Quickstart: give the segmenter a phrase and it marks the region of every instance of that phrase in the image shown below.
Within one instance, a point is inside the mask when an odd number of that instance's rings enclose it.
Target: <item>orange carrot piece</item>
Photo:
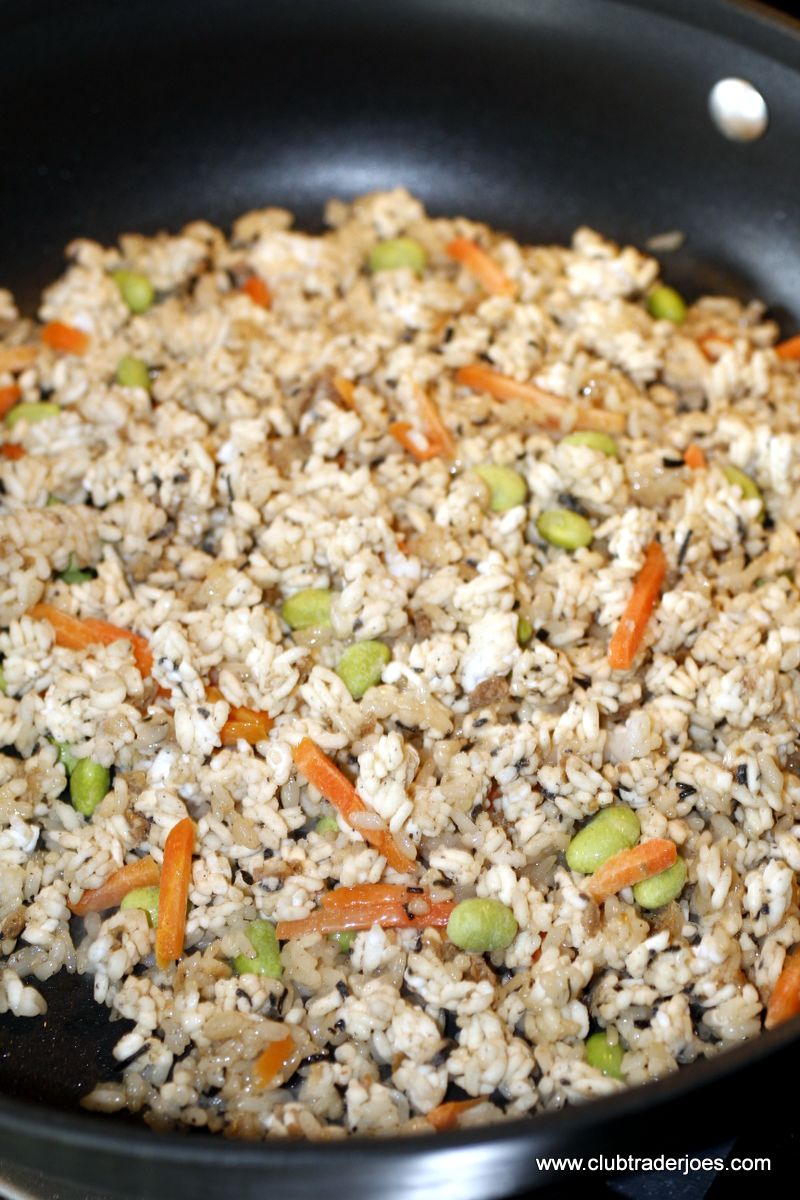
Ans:
[[[485,290],[491,294],[512,297],[517,293],[517,286],[505,273],[489,254],[474,241],[465,237],[457,237],[447,245],[446,252],[450,258],[459,263],[482,284]]]
[[[252,275],[241,285],[241,291],[245,294],[258,306],[268,310],[271,307],[272,297],[269,289],[266,283],[258,276]]]
[[[404,906],[396,902],[379,902],[375,904],[355,904],[350,907],[334,908],[321,908],[307,917],[292,921],[282,921],[275,924],[276,935],[280,941],[312,933],[320,935],[347,930],[370,929],[375,923],[384,928],[425,928],[446,926],[455,904],[448,902],[431,903],[427,913],[419,915],[409,915]]]
[[[672,866],[678,857],[675,843],[666,839],[653,839],[615,854],[593,873],[585,885],[586,892],[597,901],[601,901],[625,888],[658,874]]]
[[[648,621],[657,601],[666,570],[666,560],[660,543],[654,541],[647,547],[644,563],[636,579],[631,596],[609,644],[608,661],[613,670],[624,670],[630,667],[640,646]]]
[[[707,468],[707,460],[702,448],[695,443],[691,443],[687,448],[684,454],[684,461],[688,467],[694,470],[703,469]]]
[[[500,401],[519,400],[527,405],[535,422],[544,428],[556,430],[562,427],[565,417],[573,417],[572,427],[578,430],[586,429],[611,433],[624,432],[626,422],[623,414],[597,408],[576,406],[569,400],[548,392],[534,384],[520,382],[483,364],[476,363],[460,367],[455,375],[456,383],[475,391],[484,391]]]
[[[15,461],[25,457],[26,452],[24,447],[16,443],[5,443],[0,446],[0,453],[6,460]]]
[[[356,814],[369,811],[367,807],[358,795],[354,786],[327,755],[310,739],[305,737],[294,750],[294,761],[299,770],[305,777],[337,810],[348,821]],[[401,853],[388,830],[363,828],[357,830],[365,840],[379,850],[393,869],[400,874],[416,870],[416,864]]]
[[[4,346],[0,345],[0,371],[8,371],[12,373],[19,373],[35,361],[38,352],[37,347],[29,345],[15,345]]]
[[[720,357],[725,347],[729,347],[733,344],[731,339],[725,336],[715,333],[708,333],[698,338],[697,342],[703,354],[709,361],[714,362]]]
[[[185,935],[187,903],[191,875],[195,833],[194,823],[187,817],[177,822],[170,831],[165,842],[159,892],[158,924],[156,938],[156,960],[158,967],[163,969],[180,958],[183,952]]]
[[[423,447],[419,444],[414,435],[414,428],[407,422],[393,422],[388,429],[389,434],[407,451],[420,462],[428,461],[441,455],[441,446],[435,441],[430,441],[426,438],[427,446]]]
[[[332,384],[340,399],[350,408],[355,408],[355,385],[352,381],[341,375],[335,375],[332,380]]]
[[[160,876],[159,867],[151,857],[147,856],[130,862],[112,873],[99,888],[84,891],[78,902],[69,907],[76,916],[83,916],[90,912],[100,912],[110,908],[117,907],[128,893],[135,889],[158,885]]]
[[[775,348],[776,353],[782,361],[800,361],[800,334],[792,337],[776,345]]]
[[[769,999],[765,1022],[766,1029],[771,1029],[800,1013],[800,948],[795,948],[791,955],[786,957],[783,968]]]
[[[406,422],[395,422],[390,425],[388,432],[409,452],[420,462],[429,460],[440,455],[450,459],[454,456],[455,446],[451,435],[444,424],[436,404],[421,388],[416,388],[416,399],[419,416],[419,426],[427,444],[422,448],[414,436],[415,427]]]
[[[152,673],[153,657],[148,642],[144,637],[101,620],[92,618],[81,620],[46,603],[39,603],[29,610],[28,615],[37,620],[47,620],[53,628],[57,645],[70,649],[83,649],[94,644],[108,645],[117,640],[128,640],[131,644],[134,656],[142,676],[146,677]]]
[[[152,674],[153,656],[148,642],[146,638],[129,630],[123,629],[100,619],[90,618],[85,618],[83,623],[89,634],[91,639],[106,645],[118,640],[127,640],[131,643],[133,655],[142,676],[146,677]]]
[[[282,1039],[273,1042],[263,1051],[254,1064],[253,1073],[254,1081],[259,1090],[270,1086],[282,1070],[288,1064],[295,1052],[295,1043],[290,1033]]]
[[[426,1119],[437,1131],[442,1132],[457,1127],[460,1115],[487,1100],[488,1096],[482,1096],[461,1100],[445,1102],[430,1110],[426,1115]]]
[[[255,745],[265,739],[272,725],[272,721],[265,713],[257,713],[253,714],[261,719],[255,722],[228,719],[220,731],[220,738],[222,746],[235,746],[241,739],[251,745]]]
[[[59,321],[51,321],[42,328],[42,341],[49,347],[58,352],[79,355],[85,354],[89,344],[89,336],[83,331],[75,327]]]
[[[21,389],[16,385],[8,385],[10,386],[0,387],[0,418],[5,417],[8,412],[16,405],[21,396]]]
[[[424,893],[419,891],[411,893],[406,884],[366,883],[348,887],[339,887],[322,895],[320,902],[323,908],[333,911],[348,909],[360,905],[372,905],[381,903],[402,904],[415,897],[424,898]]]
[[[267,713],[242,706],[230,705],[228,718],[220,731],[220,738],[223,746],[235,745],[240,738],[252,745],[265,739],[274,723]],[[208,701],[215,702],[224,698],[220,690],[213,685],[206,688],[206,697]]]

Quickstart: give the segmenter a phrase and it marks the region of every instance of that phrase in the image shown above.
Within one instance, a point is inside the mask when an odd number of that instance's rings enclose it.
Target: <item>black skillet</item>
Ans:
[[[402,183],[419,193],[434,213],[466,212],[534,240],[564,240],[580,222],[639,244],[664,230],[683,230],[686,247],[665,257],[666,277],[690,294],[711,289],[764,297],[791,332],[800,315],[800,27],[763,9],[708,0],[175,0],[0,0],[0,117],[3,131],[0,194],[0,286],[12,286],[32,312],[40,286],[59,270],[62,245],[78,234],[109,240],[124,230],[156,231],[201,216],[225,223],[246,208],[270,203],[292,207],[304,227],[318,226],[324,199]],[[0,1020],[0,1167],[28,1167],[110,1196],[192,1198],[318,1195],[325,1187],[348,1197],[496,1197],[545,1181],[537,1154],[685,1152],[741,1127],[780,1129],[773,1090],[784,1094],[798,1064],[796,1025],[619,1098],[477,1132],[383,1142],[238,1144],[197,1135],[156,1135],[132,1122],[80,1113],[75,1098],[114,1069],[109,1052],[118,1033],[91,1004],[85,982],[60,975],[46,987],[51,1010],[43,1022]],[[707,115],[708,90],[723,77],[743,77],[757,87],[770,110],[767,135],[749,143],[727,140]]]

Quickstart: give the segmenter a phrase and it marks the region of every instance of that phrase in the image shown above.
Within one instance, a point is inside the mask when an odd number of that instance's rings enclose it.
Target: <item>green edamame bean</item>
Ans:
[[[744,499],[753,499],[757,498],[762,501],[758,516],[758,521],[763,521],[765,508],[761,491],[753,479],[740,469],[731,464],[727,464],[722,467],[722,471],[727,481],[734,486],[738,486]]]
[[[354,699],[360,699],[369,688],[380,682],[383,670],[391,659],[391,651],[384,643],[377,641],[363,641],[352,644],[343,651],[335,670],[345,684]]]
[[[91,568],[80,569],[75,553],[70,553],[67,568],[63,571],[59,573],[58,578],[69,584],[79,584],[87,581],[96,578],[97,572]]]
[[[687,871],[685,860],[678,857],[673,865],[664,871],[634,885],[633,892],[635,901],[642,907],[646,909],[658,909],[677,899],[686,883]]]
[[[621,1066],[625,1051],[621,1043],[610,1043],[606,1031],[600,1031],[591,1035],[585,1042],[585,1051],[587,1063],[607,1076],[617,1079],[623,1079]]]
[[[318,819],[315,826],[315,830],[319,835],[324,836],[331,834],[338,834],[339,830],[339,826],[336,818],[333,815],[327,814]]]
[[[58,762],[63,765],[68,776],[71,776],[77,764],[80,760],[73,754],[70,744],[53,740],[53,745],[58,749]]]
[[[6,692],[6,685],[7,687],[6,679],[4,671],[2,664],[0,664],[0,690],[4,695]]]
[[[614,805],[602,810],[573,837],[566,850],[566,861],[571,870],[584,874],[591,874],[616,853],[637,844],[641,833],[640,822],[635,812],[626,805]]]
[[[516,937],[518,925],[511,909],[497,899],[475,897],[463,901],[453,909],[447,924],[447,934],[451,942],[468,952],[483,953],[507,948]]]
[[[122,299],[132,313],[139,314],[148,310],[153,303],[155,296],[155,289],[147,276],[141,273],[124,269],[113,272],[113,278],[119,289]]]
[[[356,930],[344,930],[329,935],[331,940],[337,944],[340,951],[344,954],[349,953],[351,949],[356,936]]]
[[[543,512],[536,521],[536,528],[542,538],[552,545],[571,550],[588,546],[593,538],[593,530],[588,520],[581,515],[568,509],[560,508]]]
[[[424,271],[427,261],[427,255],[421,244],[414,239],[407,237],[400,237],[379,242],[371,251],[368,260],[368,266],[371,272],[404,268],[412,270],[420,274]]]
[[[492,512],[502,513],[526,501],[528,493],[527,484],[521,475],[515,470],[509,467],[496,464],[484,464],[475,468],[475,472],[487,485],[490,491],[490,508]]]
[[[532,624],[524,617],[520,617],[518,621],[517,640],[519,645],[523,646],[530,642],[534,632]]]
[[[140,909],[146,912],[149,927],[156,927],[158,922],[159,898],[159,887],[156,885],[134,889],[125,895],[120,905],[121,910],[134,909]]]
[[[29,425],[60,415],[62,410],[58,404],[51,402],[23,402],[18,404],[7,413],[5,420],[7,427],[12,428],[19,422],[25,420]]]
[[[125,355],[118,362],[115,373],[115,380],[120,386],[141,388],[149,392],[151,384],[149,368],[143,360],[131,355]]]
[[[82,758],[77,761],[71,772],[69,786],[71,802],[76,811],[87,817],[91,816],[108,792],[110,784],[110,773],[108,769],[88,758]]]
[[[687,309],[685,302],[680,294],[674,289],[664,284],[653,289],[647,297],[647,309],[654,318],[660,320],[665,319],[677,324],[681,323],[685,320]]]
[[[306,588],[285,599],[281,609],[282,617],[292,629],[300,629],[326,627],[330,625],[330,614],[331,594],[329,589],[317,588]]]
[[[619,457],[619,449],[615,440],[609,435],[600,431],[586,430],[581,430],[569,434],[562,439],[562,444],[575,445],[582,445],[611,457]]]
[[[232,961],[232,967],[237,975],[254,973],[278,980],[283,972],[279,945],[273,924],[267,920],[257,919],[250,923],[247,930],[247,936],[256,953],[252,958],[244,954],[236,956]]]

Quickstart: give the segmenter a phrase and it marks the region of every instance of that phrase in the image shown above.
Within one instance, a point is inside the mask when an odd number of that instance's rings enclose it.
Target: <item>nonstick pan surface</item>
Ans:
[[[763,10],[708,0],[292,0],[132,0],[124,4],[1,0],[3,172],[0,188],[0,286],[12,287],[33,312],[40,287],[60,269],[62,247],[76,235],[112,240],[120,231],[174,228],[197,216],[224,223],[245,209],[270,203],[291,207],[304,227],[318,227],[325,199],[404,183],[436,213],[464,212],[534,240],[565,240],[579,223],[639,244],[668,229],[686,233],[685,247],[664,258],[666,278],[691,295],[704,289],[762,296],[792,333],[800,322],[800,36],[796,26]],[[598,1103],[480,1132],[384,1142],[243,1145],[199,1136],[158,1136],[133,1123],[72,1112],[77,1096],[111,1068],[110,1049],[119,1034],[90,1003],[85,981],[59,976],[49,985],[50,1012],[44,1022],[0,1021],[0,1158],[119,1196],[317,1195],[326,1186],[351,1196],[499,1196],[543,1180],[534,1155],[546,1153],[689,1149],[745,1118],[756,1125],[772,1107],[753,1098],[768,1096],[777,1073],[797,1069],[796,1031],[793,1026],[644,1089]],[[726,140],[708,117],[707,96],[713,84],[729,75],[752,81],[769,105],[766,136],[748,144]]]

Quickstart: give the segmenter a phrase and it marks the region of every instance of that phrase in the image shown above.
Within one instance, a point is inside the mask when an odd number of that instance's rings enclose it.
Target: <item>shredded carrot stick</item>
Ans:
[[[52,349],[59,352],[83,356],[88,348],[90,339],[85,332],[75,327],[59,321],[51,321],[42,328],[42,341]]]
[[[480,1096],[456,1101],[445,1102],[430,1110],[426,1115],[426,1119],[437,1131],[441,1132],[455,1128],[458,1124],[461,1114],[473,1108],[487,1100],[488,1096]]]
[[[454,442],[442,419],[436,403],[419,387],[416,391],[416,398],[419,415],[419,426],[426,442],[426,446],[420,446],[414,426],[405,422],[394,422],[389,427],[389,433],[420,462],[429,460],[440,455],[447,458],[452,458],[455,452]]]
[[[151,857],[147,856],[130,862],[112,873],[99,888],[84,891],[78,902],[69,907],[76,916],[83,916],[90,912],[100,912],[113,907],[117,907],[129,892],[138,888],[158,885],[160,874],[159,867]]]
[[[548,392],[534,384],[520,382],[483,364],[475,363],[459,368],[455,375],[456,383],[475,391],[484,391],[500,401],[518,400],[526,404],[534,421],[544,428],[556,430],[561,428],[567,418],[572,418],[572,427],[578,430],[586,429],[611,433],[623,432],[626,423],[623,414],[592,407],[576,406],[566,399]]]
[[[273,721],[267,713],[242,706],[230,705],[228,718],[220,731],[221,744],[225,746],[235,745],[240,738],[253,745],[265,739],[273,725]],[[220,690],[213,685],[206,688],[206,697],[208,701],[215,702],[224,698]]]
[[[299,770],[305,777],[336,809],[348,822],[356,814],[367,812],[368,808],[358,795],[354,786],[327,755],[310,738],[304,738],[294,750],[294,761]],[[416,870],[416,864],[401,853],[387,829],[359,829],[354,826],[364,839],[376,848],[386,859],[389,866],[400,874]]]
[[[165,842],[159,892],[158,924],[156,938],[156,963],[162,969],[181,958],[184,946],[188,893],[190,885],[195,834],[194,824],[189,817],[181,819],[170,831]]]
[[[23,446],[16,443],[5,443],[0,446],[0,453],[6,459],[12,461],[18,460],[25,457],[26,452]]]
[[[272,299],[270,291],[266,283],[258,276],[252,275],[241,285],[241,291],[245,294],[258,306],[267,309],[271,307]]]
[[[615,854],[593,873],[585,885],[586,892],[597,901],[601,901],[625,888],[640,882],[666,870],[676,862],[677,850],[675,843],[666,839],[653,839]]]
[[[0,346],[0,371],[8,371],[14,373],[20,372],[30,365],[36,358],[38,352],[37,347],[29,345],[16,345],[14,346]]]
[[[375,923],[384,928],[425,928],[446,926],[454,907],[453,901],[430,903],[427,913],[416,915],[410,914],[404,905],[396,902],[385,901],[372,904],[359,903],[348,907],[321,908],[307,917],[292,921],[281,921],[276,924],[276,934],[279,940],[286,940],[312,933],[320,935],[347,930],[370,929]]]
[[[726,347],[730,347],[733,344],[730,338],[714,333],[709,333],[698,338],[697,342],[703,354],[708,360],[713,362],[717,360]]]
[[[8,385],[10,386],[0,387],[0,418],[5,417],[8,412],[17,404],[21,396],[21,389],[16,385]]]
[[[333,911],[352,908],[359,905],[372,905],[380,903],[402,904],[423,894],[419,891],[410,892],[408,886],[403,884],[375,883],[366,883],[348,887],[339,887],[322,895],[320,902],[322,907]]]
[[[609,644],[607,661],[614,670],[624,670],[630,667],[640,646],[648,621],[657,601],[666,570],[666,560],[660,543],[654,541],[647,547],[644,563],[636,579],[631,596]]]
[[[465,237],[457,237],[447,245],[446,252],[450,258],[458,262],[481,283],[485,290],[491,294],[513,297],[518,290],[515,284],[485,250],[474,241]]]
[[[784,965],[769,999],[764,1027],[771,1029],[800,1013],[800,948],[795,948],[791,955],[787,956]]]
[[[254,1064],[253,1073],[254,1082],[258,1088],[263,1089],[269,1087],[292,1058],[295,1052],[295,1043],[290,1033],[282,1039],[273,1042],[263,1051]]]
[[[351,408],[355,408],[355,385],[352,381],[341,375],[336,374],[332,380],[332,384],[337,394],[347,407]]]
[[[684,454],[684,461],[688,467],[694,470],[703,469],[707,468],[707,460],[702,448],[695,443],[691,443],[687,448]]]
[[[776,353],[782,361],[800,361],[800,335],[796,335],[776,345],[775,348]]]
[[[83,649],[94,644],[108,645],[117,640],[126,640],[130,642],[137,665],[144,678],[152,673],[153,657],[147,640],[142,636],[99,619],[89,618],[81,620],[46,603],[40,603],[30,608],[28,615],[37,620],[47,620],[53,628],[57,645],[70,649]]]
[[[427,461],[439,456],[440,448],[437,444],[428,442],[425,446],[420,445],[418,439],[419,435],[415,433],[413,428],[408,422],[393,422],[388,429],[389,434],[407,451],[413,455],[420,462]]]

